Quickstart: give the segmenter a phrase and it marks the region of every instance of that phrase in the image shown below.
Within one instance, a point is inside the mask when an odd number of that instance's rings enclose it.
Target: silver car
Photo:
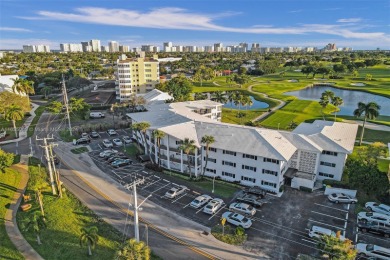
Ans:
[[[390,206],[383,204],[381,204],[373,202],[367,202],[365,205],[365,206],[367,210],[388,215],[390,216]]]
[[[352,197],[352,196],[342,193],[333,193],[328,196],[328,200],[335,203],[350,203],[352,204],[357,203],[357,199]]]
[[[242,214],[248,215],[252,215],[252,216],[256,214],[256,209],[252,206],[248,204],[244,203],[233,203],[229,206],[229,210],[238,212]]]

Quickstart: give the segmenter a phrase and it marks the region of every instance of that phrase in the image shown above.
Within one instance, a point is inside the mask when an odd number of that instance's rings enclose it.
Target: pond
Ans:
[[[369,102],[375,102],[381,106],[380,115],[390,116],[390,99],[385,97],[365,92],[352,90],[340,89],[332,87],[326,86],[316,86],[314,87],[310,87],[297,91],[285,92],[284,95],[294,96],[300,99],[305,100],[315,100],[319,101],[322,93],[327,90],[334,92],[335,96],[339,96],[343,99],[344,103],[340,108],[338,114],[343,115],[353,115],[353,112],[357,107],[358,102],[368,103]]]
[[[249,96],[253,103],[254,104],[250,107],[247,108],[250,109],[260,109],[267,108],[270,106],[267,103],[256,100],[253,96]],[[233,101],[233,103],[228,102],[222,106],[225,108],[238,109],[239,109],[239,106],[236,106]],[[241,109],[246,109],[246,107],[245,106],[241,106]]]

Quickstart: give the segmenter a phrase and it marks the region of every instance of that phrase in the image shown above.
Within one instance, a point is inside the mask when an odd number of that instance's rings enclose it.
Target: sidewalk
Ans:
[[[44,260],[31,246],[24,238],[20,232],[16,222],[16,214],[22,199],[29,177],[27,169],[28,159],[28,155],[21,155],[21,162],[11,167],[19,171],[22,175],[20,183],[18,188],[15,193],[9,208],[5,215],[5,225],[6,231],[9,237],[12,242],[25,258],[29,260]]]
[[[33,107],[31,111],[30,112],[31,116],[28,117],[22,127],[20,127],[19,134],[19,138],[5,141],[0,142],[0,145],[17,142],[21,141],[27,138],[28,132],[28,130],[30,126],[32,121],[35,117],[35,111],[39,106],[33,103],[31,103]]]
[[[247,251],[241,247],[226,244],[216,239],[211,235],[202,235],[203,231],[210,232],[210,228],[207,227],[185,218],[181,217],[177,214],[156,204],[151,201],[147,201],[143,206],[143,211],[139,214],[141,218],[149,223],[150,228],[155,228],[165,233],[169,236],[173,237],[197,249],[218,259],[260,259],[267,256],[262,254],[258,254]],[[87,154],[74,155],[70,151],[71,145],[64,143],[60,143],[59,147],[54,148],[56,153],[66,165],[73,169],[73,173],[83,179],[85,183],[82,185],[87,185],[123,210],[127,209],[129,201],[132,201],[132,196],[130,192],[125,189],[98,168]]]

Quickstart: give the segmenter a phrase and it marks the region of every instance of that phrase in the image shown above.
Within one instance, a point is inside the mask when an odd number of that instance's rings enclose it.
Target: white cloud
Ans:
[[[74,13],[69,13],[46,11],[39,11],[38,16],[32,17],[20,17],[24,19],[35,20],[54,20],[98,24],[120,26],[165,29],[199,30],[204,31],[214,31],[238,33],[259,34],[281,34],[294,35],[314,33],[330,35],[336,35],[344,38],[357,39],[371,39],[375,38],[377,41],[390,42],[390,37],[382,32],[360,32],[357,30],[362,28],[353,27],[348,23],[360,21],[360,18],[346,18],[337,20],[343,24],[302,24],[297,26],[283,27],[275,27],[267,25],[256,25],[256,27],[239,28],[216,25],[215,20],[219,18],[238,14],[228,12],[217,14],[203,14],[191,12],[185,9],[177,8],[165,8],[153,9],[147,12],[142,12],[134,10],[97,8],[93,7],[85,7],[83,8],[77,8]]]
[[[341,18],[343,19],[338,19],[337,22],[342,23],[354,23],[362,21],[362,19],[360,18]]]
[[[31,30],[23,28],[7,27],[0,27],[0,31],[6,31],[21,32],[32,32]]]
[[[300,9],[298,10],[292,10],[287,13],[299,13],[303,11],[304,10]]]

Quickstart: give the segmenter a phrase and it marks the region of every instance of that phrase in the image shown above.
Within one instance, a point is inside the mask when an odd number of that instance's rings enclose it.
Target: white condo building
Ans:
[[[108,44],[109,52],[119,52],[119,43],[116,41],[110,41]]]
[[[146,153],[150,153],[156,162],[159,154],[157,142],[152,136],[152,131],[156,129],[163,131],[166,135],[161,141],[161,159],[162,167],[184,173],[188,172],[188,162],[191,166],[191,172],[197,176],[201,174],[206,161],[206,146],[200,142],[203,136],[210,135],[215,138],[215,142],[210,145],[209,156],[205,175],[211,177],[219,177],[224,180],[248,186],[257,186],[279,195],[283,192],[282,186],[286,185],[295,188],[305,187],[312,189],[324,179],[341,180],[344,165],[348,154],[352,153],[358,128],[356,124],[351,124],[318,120],[312,123],[302,123],[292,132],[274,130],[221,123],[222,104],[208,100],[193,101],[173,103],[166,103],[161,99],[157,99],[158,92],[152,94],[153,90],[150,94],[155,99],[147,106],[148,112],[134,113],[126,115],[134,122],[148,121],[152,126],[147,131],[147,146],[142,135],[133,131],[133,136],[144,148]],[[193,139],[197,148],[194,154],[188,157],[178,148],[185,138]]]

